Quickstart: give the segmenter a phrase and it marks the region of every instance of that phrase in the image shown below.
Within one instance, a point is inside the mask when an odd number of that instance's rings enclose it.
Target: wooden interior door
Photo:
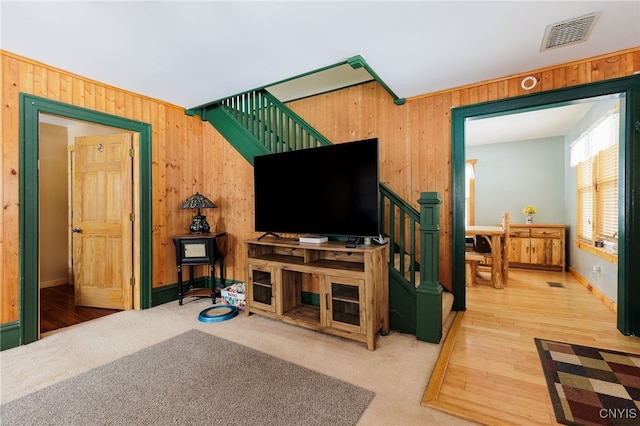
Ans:
[[[133,211],[132,192],[132,175],[131,134],[125,133],[102,136],[88,136],[75,139],[72,192],[73,204],[72,217],[73,271],[76,305],[115,309],[132,309],[131,280],[133,276],[132,247],[132,215]]]

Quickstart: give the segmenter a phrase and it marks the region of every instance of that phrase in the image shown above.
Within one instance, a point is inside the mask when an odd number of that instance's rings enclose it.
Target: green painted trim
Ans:
[[[38,280],[39,258],[39,183],[38,163],[39,141],[39,114],[44,113],[132,131],[139,133],[140,221],[140,257],[141,309],[151,307],[152,255],[152,217],[151,162],[152,130],[150,124],[102,113],[23,93],[20,93],[20,140],[19,144],[20,168],[20,245],[19,249],[20,269],[19,285],[20,289],[20,312],[22,328],[22,345],[38,340],[39,285]]]
[[[416,290],[390,263],[389,274],[389,312],[390,330],[410,334],[416,335],[416,312],[417,308],[416,297]]]
[[[152,293],[153,307],[178,300],[178,285],[177,282],[172,284],[152,289]],[[210,276],[202,276],[194,279],[194,286],[199,287],[210,288]],[[244,281],[241,281],[225,278],[225,285],[228,286],[238,283],[242,283]],[[221,282],[220,278],[216,277],[216,288],[221,288]],[[188,284],[185,281],[183,285]]]
[[[439,343],[442,337],[442,296],[443,288],[439,281],[439,254],[440,212],[441,198],[437,192],[422,192],[418,201],[420,205],[420,251],[421,257],[420,284],[416,290],[416,339],[433,343]]]
[[[427,342],[434,343],[439,343],[442,338],[442,299],[443,287],[439,285],[435,287],[431,286],[421,286],[416,289],[416,305],[421,307],[416,312],[416,339]]]
[[[551,105],[573,103],[582,99],[613,94],[622,94],[626,118],[621,124],[621,141],[619,169],[624,171],[619,178],[620,191],[619,202],[618,305],[618,329],[625,335],[640,336],[640,269],[632,266],[640,264],[640,225],[637,211],[640,207],[640,192],[634,189],[640,187],[640,107],[640,74],[626,77],[544,92],[452,109],[452,153],[453,243],[452,254],[454,305],[455,310],[466,310],[464,274],[464,197],[465,187],[464,176],[465,160],[464,137],[464,122],[475,117],[490,115],[504,115],[518,111],[541,109]]]
[[[258,155],[264,155],[271,152],[261,143],[233,117],[221,106],[217,106],[209,108],[204,108],[198,112],[203,120],[207,121],[253,166],[253,158]]]
[[[177,283],[152,289],[152,307],[158,306],[163,304],[177,300]]]
[[[0,351],[4,351],[4,350],[19,346],[21,341],[21,330],[20,321],[15,322],[7,323],[0,325]]]
[[[263,92],[263,96],[270,101],[279,108],[281,112],[286,112],[287,116],[303,127],[308,133],[308,134],[313,136],[323,146],[327,146],[332,145],[332,142],[319,132],[294,111],[276,98],[268,91]]]
[[[353,69],[364,68],[394,99],[394,103],[397,105],[402,105],[406,102],[406,98],[399,98],[391,89],[380,77],[368,64],[364,58],[359,55],[350,58],[346,61]]]

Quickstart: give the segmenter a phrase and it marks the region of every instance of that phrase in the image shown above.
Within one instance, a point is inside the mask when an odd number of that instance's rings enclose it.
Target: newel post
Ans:
[[[418,201],[420,205],[420,284],[416,290],[416,339],[433,343],[439,343],[442,336],[442,295],[443,289],[439,281],[439,242],[440,220],[440,208],[441,200],[437,192],[423,192]]]

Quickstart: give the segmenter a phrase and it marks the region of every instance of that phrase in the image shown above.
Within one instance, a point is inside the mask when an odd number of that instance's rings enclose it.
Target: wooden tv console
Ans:
[[[246,268],[246,314],[259,314],[297,325],[366,343],[369,350],[375,350],[375,338],[378,331],[389,333],[388,245],[370,245],[354,248],[347,248],[344,242],[301,243],[293,239],[261,239],[245,241],[247,257]]]

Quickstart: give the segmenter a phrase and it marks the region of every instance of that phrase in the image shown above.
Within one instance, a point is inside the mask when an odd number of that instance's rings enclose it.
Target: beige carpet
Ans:
[[[416,341],[415,336],[398,333],[378,337],[376,351],[368,351],[365,344],[316,332],[255,315],[248,317],[242,314],[228,321],[217,323],[202,323],[197,320],[198,313],[211,305],[210,300],[187,299],[183,307],[174,302],[143,311],[125,311],[53,333],[34,343],[0,352],[0,403],[4,403],[112,361],[192,329],[197,329],[241,344],[372,391],[376,394],[361,418],[360,425],[467,425],[471,423],[419,405],[440,349],[440,345]],[[452,317],[447,322],[447,327],[451,325]]]
[[[1,424],[12,425],[63,425],[86,426],[139,425],[240,426],[262,424],[267,419],[274,425],[325,426],[354,426],[375,395],[373,392],[202,331],[193,329],[112,362],[52,385],[0,406]]]

